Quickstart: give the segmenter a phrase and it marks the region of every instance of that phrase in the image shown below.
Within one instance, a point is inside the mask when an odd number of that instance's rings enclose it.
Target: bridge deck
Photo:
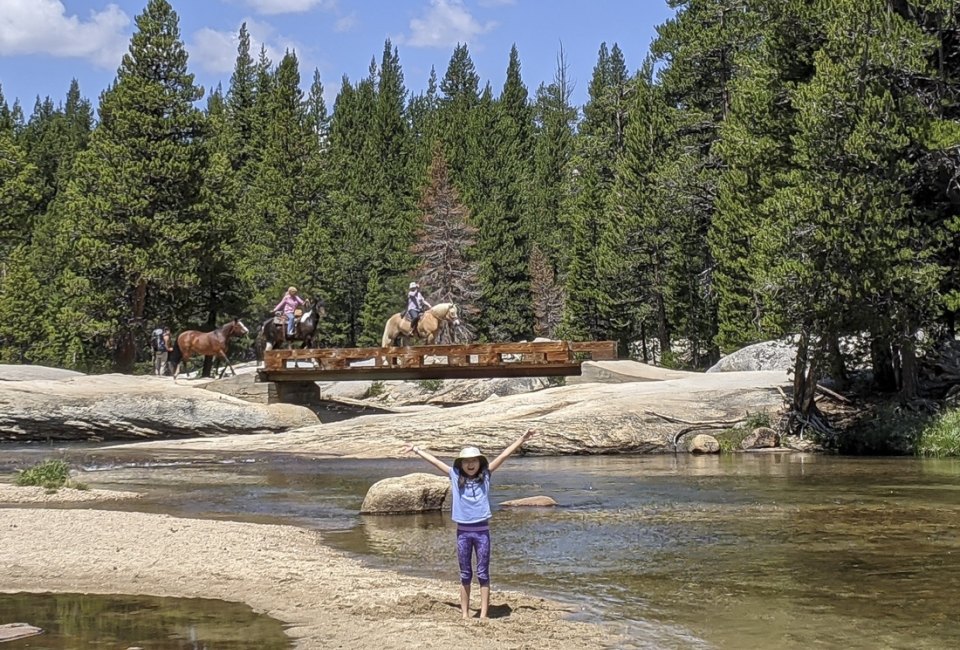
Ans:
[[[267,351],[264,356],[264,367],[258,371],[258,381],[284,382],[335,381],[350,380],[435,379],[538,376],[568,376],[581,374],[581,362],[587,359],[596,360],[617,359],[616,341],[588,342],[549,341],[528,343],[503,343],[460,345],[439,345],[404,347],[292,349]]]

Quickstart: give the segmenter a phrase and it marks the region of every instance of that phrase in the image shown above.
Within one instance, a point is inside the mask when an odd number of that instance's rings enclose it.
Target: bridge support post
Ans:
[[[288,381],[269,382],[268,395],[268,404],[283,403],[307,406],[315,405],[320,402],[321,394],[320,388],[315,382],[307,381],[298,382]]]

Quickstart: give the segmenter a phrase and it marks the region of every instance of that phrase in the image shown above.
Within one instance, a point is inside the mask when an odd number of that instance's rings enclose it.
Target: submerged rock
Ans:
[[[506,501],[499,505],[503,507],[550,507],[559,505],[554,499],[548,496],[534,496]]]

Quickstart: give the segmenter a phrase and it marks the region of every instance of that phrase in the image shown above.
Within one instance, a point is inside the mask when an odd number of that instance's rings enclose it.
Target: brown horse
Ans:
[[[226,354],[230,338],[242,336],[248,333],[248,328],[238,319],[233,319],[218,329],[211,332],[202,332],[194,330],[183,331],[178,336],[174,346],[173,357],[176,364],[173,376],[175,380],[182,366],[193,356],[209,356],[223,359],[235,376],[236,374]],[[226,369],[221,372],[222,377]]]
[[[417,338],[429,345],[434,342],[442,324],[449,321],[454,327],[460,324],[458,309],[454,303],[440,303],[425,312],[419,320],[416,333],[411,332],[411,322],[398,313],[390,317],[386,323],[382,339],[382,347],[390,347],[399,336],[402,346],[408,346],[411,338]]]

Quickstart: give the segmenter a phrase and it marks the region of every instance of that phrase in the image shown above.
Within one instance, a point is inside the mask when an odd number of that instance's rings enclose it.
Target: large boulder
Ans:
[[[685,444],[686,450],[690,453],[697,453],[712,454],[720,452],[720,444],[714,436],[707,434],[697,434],[686,439]]]
[[[387,478],[375,483],[369,488],[361,507],[360,514],[405,514],[441,510],[450,490],[450,482],[448,478],[426,473],[416,473],[403,476]]]
[[[774,430],[768,427],[757,427],[741,441],[741,449],[745,450],[754,449],[776,448],[780,446],[780,435]]]
[[[700,373],[673,370],[630,360],[610,360],[608,361],[586,361],[581,364],[581,375],[567,378],[566,384],[591,383],[615,383],[661,381],[686,378]]]
[[[464,405],[359,417],[334,423],[310,426],[278,436],[246,436],[234,439],[167,441],[150,444],[166,448],[208,450],[239,450],[377,458],[396,456],[405,444],[428,446],[433,453],[451,459],[463,446],[478,446],[491,458],[531,427],[539,431],[518,452],[540,455],[647,453],[677,452],[674,441],[692,422],[742,419],[746,413],[777,413],[782,406],[781,390],[789,390],[789,378],[783,372],[753,372],[749,373],[693,373],[681,379],[613,384],[594,383],[562,386],[520,395],[505,396]]]
[[[723,372],[775,371],[787,372],[792,369],[797,348],[794,343],[784,340],[774,340],[759,343],[745,347],[723,358],[716,364],[707,370],[708,373]]]
[[[83,373],[64,369],[33,365],[22,365],[0,364],[0,381],[20,381],[43,380],[59,380],[83,376]]]
[[[21,441],[38,440],[96,440],[189,437],[243,433],[276,433],[317,423],[318,417],[307,408],[285,404],[265,405],[253,404],[228,396],[193,387],[187,382],[175,382],[168,377],[111,374],[72,378],[58,381],[34,380],[0,383],[0,439]]]

